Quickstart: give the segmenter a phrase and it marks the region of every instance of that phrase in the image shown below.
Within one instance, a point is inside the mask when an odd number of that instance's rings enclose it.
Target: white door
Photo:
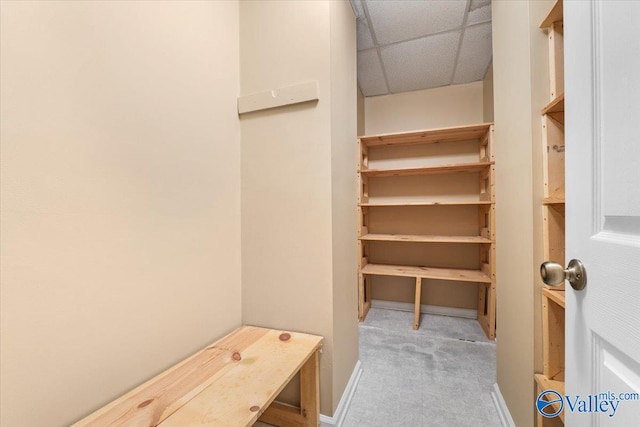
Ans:
[[[565,420],[567,426],[596,426],[601,425],[640,426],[640,400],[634,400],[634,393],[640,393],[640,28],[640,1],[601,1],[564,1],[566,156],[566,259],[576,258],[582,261],[586,269],[587,283],[583,291],[576,291],[567,285],[566,306],[566,385]],[[598,399],[587,396],[601,394]]]

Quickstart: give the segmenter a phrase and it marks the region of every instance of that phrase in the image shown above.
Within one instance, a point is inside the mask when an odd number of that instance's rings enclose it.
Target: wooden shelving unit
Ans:
[[[489,339],[495,337],[495,202],[494,183],[493,124],[484,124],[392,134],[359,137],[358,176],[359,318],[363,321],[371,306],[371,279],[376,276],[408,277],[415,278],[414,329],[419,327],[422,286],[425,280],[438,280],[448,282],[469,282],[478,284],[478,319]],[[432,265],[428,257],[420,262],[406,260],[406,264],[370,258],[371,252],[380,244],[416,245],[413,254],[420,253],[419,245],[460,245],[477,253],[474,263],[477,268],[458,268],[454,259],[450,265]],[[418,221],[411,222],[404,216],[412,209],[421,209]],[[458,226],[455,221],[464,216],[466,228]],[[382,216],[385,211],[387,220],[375,222],[376,215]],[[433,179],[448,179],[449,187]],[[393,181],[418,178],[419,182]],[[444,192],[443,188],[454,188],[451,194]],[[472,229],[467,225],[472,221]]]
[[[562,0],[557,0],[539,27],[547,32],[549,43],[549,79],[550,85],[549,102],[541,111],[542,128],[543,174],[544,186],[542,203],[543,227],[543,245],[544,259],[565,265],[565,207],[564,162],[564,90],[563,7]],[[565,300],[564,286],[551,288],[544,285],[542,290],[543,372],[535,375],[538,392],[552,389],[564,394]],[[554,418],[537,417],[537,427],[564,424],[564,412]]]

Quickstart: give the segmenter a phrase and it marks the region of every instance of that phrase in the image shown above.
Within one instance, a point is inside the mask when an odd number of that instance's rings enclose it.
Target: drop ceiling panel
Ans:
[[[358,81],[364,95],[369,96],[423,89],[482,80],[492,56],[491,45],[491,0],[351,0],[357,19],[358,61]]]
[[[470,25],[478,23],[487,22],[491,20],[491,5],[489,1],[484,4],[478,4],[483,2],[475,2],[477,7],[474,8],[474,2],[472,2],[471,6],[468,13],[467,24]]]
[[[427,37],[380,48],[381,54],[389,85],[389,89],[392,93],[417,90],[427,87],[437,87],[450,84],[454,72],[456,54],[460,33],[456,31]]]
[[[480,8],[491,5],[491,0],[471,0],[469,10],[473,11]]]
[[[487,69],[492,56],[492,38],[491,23],[487,23],[466,28],[464,34],[453,84],[459,84],[482,80]]]
[[[377,50],[373,49],[370,50],[358,52],[358,82],[364,96],[374,96],[388,93],[388,91],[380,62],[379,62]]]
[[[378,44],[383,45],[458,28],[462,25],[465,13],[467,2],[456,0],[424,1],[408,1],[369,1],[365,2]]]

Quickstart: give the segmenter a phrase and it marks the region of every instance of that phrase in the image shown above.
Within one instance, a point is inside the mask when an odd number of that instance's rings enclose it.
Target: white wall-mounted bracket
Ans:
[[[237,103],[238,109],[238,114],[241,114],[268,109],[305,102],[319,100],[319,89],[317,80],[311,82],[303,83],[284,87],[274,90],[270,90],[238,97]]]

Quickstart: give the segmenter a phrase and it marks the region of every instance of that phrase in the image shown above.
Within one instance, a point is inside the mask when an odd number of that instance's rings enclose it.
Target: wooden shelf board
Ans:
[[[490,201],[453,201],[451,202],[389,202],[367,203],[363,203],[357,204],[361,207],[390,207],[413,206],[456,206],[479,205],[490,205],[494,203]]]
[[[429,166],[414,168],[376,169],[364,169],[359,171],[363,176],[374,177],[404,176],[437,174],[458,173],[468,173],[479,172],[491,166],[494,162],[474,162],[472,163],[454,164],[433,166]]]
[[[565,97],[564,93],[554,99],[541,110],[542,115],[550,113],[564,113],[564,105]]]
[[[492,283],[491,278],[480,270],[454,269],[445,268],[423,267],[394,265],[372,264],[367,264],[361,270],[362,275],[363,274],[405,277],[416,277],[434,279],[448,280],[469,282]]]
[[[436,143],[479,139],[488,132],[493,123],[484,123],[475,125],[452,127],[401,133],[359,136],[362,146],[374,147],[379,146],[389,146]]]
[[[539,386],[544,390],[549,389],[553,389],[557,391],[564,396],[565,386],[565,382],[557,379],[553,379],[549,378],[542,374],[535,374],[535,379]]]
[[[565,383],[565,372],[566,371],[562,370],[556,374],[549,379],[560,382],[563,384]]]
[[[556,290],[547,288],[543,288],[542,293],[548,298],[563,308],[565,308],[565,291],[563,290]]]
[[[555,204],[563,204],[565,203],[565,199],[564,198],[552,197],[549,197],[542,199],[542,204],[546,205]]]
[[[545,18],[541,23],[539,27],[544,29],[549,27],[555,22],[559,22],[563,21],[563,0],[556,0],[556,1]]]
[[[371,241],[388,241],[411,242],[456,243],[469,243],[474,244],[493,243],[493,240],[480,236],[450,236],[428,235],[417,235],[395,234],[380,234],[370,233],[360,237],[360,240]]]
[[[565,203],[563,202],[559,202],[557,203],[553,203],[545,204],[545,206],[546,206],[561,214],[563,217],[565,214]]]

